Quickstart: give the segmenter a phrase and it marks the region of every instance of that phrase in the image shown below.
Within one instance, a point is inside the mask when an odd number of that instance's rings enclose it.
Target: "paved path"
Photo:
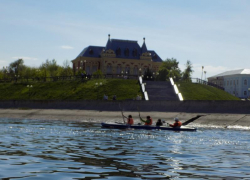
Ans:
[[[79,121],[84,122],[94,123],[107,122],[124,122],[121,116],[121,112],[117,111],[107,111],[85,110],[68,110],[62,109],[64,110],[56,109],[31,109],[27,110],[11,109],[0,109],[0,118],[25,119],[51,120]],[[242,126],[246,126],[250,127],[250,114],[220,114],[212,113],[214,114],[189,113],[167,112],[141,112],[141,116],[145,117],[149,114],[153,119],[155,123],[158,118],[165,119],[165,121],[172,124],[174,117],[178,117],[183,122],[184,122],[198,115],[203,115],[188,125],[199,125],[216,126],[225,127],[237,125]],[[138,112],[124,112],[124,115],[127,116],[130,114],[134,117],[135,123],[139,122]]]

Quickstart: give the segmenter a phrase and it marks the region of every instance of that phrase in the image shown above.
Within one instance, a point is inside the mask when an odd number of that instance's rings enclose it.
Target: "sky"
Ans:
[[[48,59],[50,60],[55,59],[61,66],[66,60],[70,61],[76,58],[81,51],[86,47],[90,45],[101,46],[105,46],[108,39],[108,33],[114,39],[136,40],[142,46],[144,36],[146,39],[146,45],[149,50],[155,50],[160,57],[164,60],[168,58],[175,58],[179,63],[179,67],[184,70],[187,59],[191,61],[194,71],[192,75],[193,78],[201,78],[202,70],[203,65],[206,72],[206,78],[229,70],[249,68],[250,52],[250,0],[151,0],[128,0],[124,1],[118,0],[22,0],[0,0],[0,68],[7,66],[12,62],[20,58],[23,58],[25,64],[32,67],[38,67]]]

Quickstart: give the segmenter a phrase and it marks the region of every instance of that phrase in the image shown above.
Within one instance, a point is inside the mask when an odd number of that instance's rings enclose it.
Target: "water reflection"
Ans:
[[[99,124],[93,124],[72,122],[54,121],[20,120],[12,120],[2,119],[0,122],[0,178],[17,178],[32,179],[36,178],[45,179],[171,179],[188,178],[192,179],[197,178],[201,179],[205,177],[210,179],[223,178],[246,178],[250,177],[248,170],[250,157],[249,148],[249,132],[245,131],[214,129],[201,129],[196,132],[182,132],[178,133],[165,131],[131,130],[101,129]]]

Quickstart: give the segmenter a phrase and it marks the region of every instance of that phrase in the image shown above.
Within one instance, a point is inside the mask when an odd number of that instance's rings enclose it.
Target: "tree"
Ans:
[[[25,70],[26,66],[25,67],[23,59],[19,59],[15,61],[11,63],[10,62],[9,68],[9,72],[11,76],[16,76],[14,75],[18,76],[16,75],[22,75],[24,70]]]
[[[171,59],[167,59],[163,62],[161,66],[160,65],[159,73],[156,78],[158,80],[165,81],[169,79],[171,77],[175,78],[175,80],[179,80],[181,77],[181,71],[178,66],[179,64],[179,63],[176,59],[172,58]]]
[[[185,63],[186,68],[183,72],[182,77],[183,80],[187,81],[191,81],[191,76],[193,72],[193,71],[192,67],[193,69],[192,64],[188,59],[186,65]]]

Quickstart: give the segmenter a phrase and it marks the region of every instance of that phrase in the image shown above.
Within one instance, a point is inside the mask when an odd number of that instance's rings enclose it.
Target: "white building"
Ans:
[[[237,70],[227,71],[225,72],[208,78],[208,82],[210,82],[218,85],[224,88],[225,91],[240,98],[246,98],[250,97],[250,69],[241,69]]]

